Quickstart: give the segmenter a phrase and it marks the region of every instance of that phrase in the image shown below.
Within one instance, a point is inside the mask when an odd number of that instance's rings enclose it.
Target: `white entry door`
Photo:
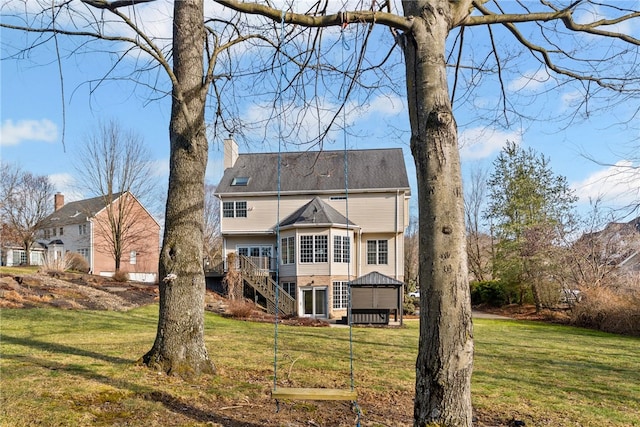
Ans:
[[[303,316],[307,317],[322,318],[327,318],[327,297],[328,291],[326,287],[315,287],[313,288],[301,288],[302,297],[301,300]]]

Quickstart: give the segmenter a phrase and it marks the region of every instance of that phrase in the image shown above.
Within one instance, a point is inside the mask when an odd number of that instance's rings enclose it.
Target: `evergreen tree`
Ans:
[[[494,162],[494,169],[489,178],[489,201],[485,216],[490,221],[493,233],[497,241],[494,263],[494,276],[500,279],[510,292],[510,297],[521,303],[525,300],[527,293],[531,291],[537,309],[547,306],[557,300],[558,284],[553,282],[554,270],[559,267],[556,262],[561,240],[574,224],[574,206],[577,199],[573,190],[569,188],[566,177],[554,174],[549,164],[549,159],[531,149],[526,150],[512,142],[508,142]]]

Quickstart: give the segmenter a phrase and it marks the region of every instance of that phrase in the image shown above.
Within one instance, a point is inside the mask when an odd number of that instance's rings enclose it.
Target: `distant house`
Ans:
[[[610,222],[603,230],[585,234],[578,241],[578,243],[587,244],[593,248],[593,256],[598,256],[603,262],[610,266],[615,267],[619,274],[640,274],[640,217],[627,222]]]
[[[8,242],[3,242],[0,251],[0,265],[5,266],[18,266],[27,264],[27,254],[24,248],[16,244]],[[46,248],[36,242],[32,247],[30,253],[30,265],[43,265]]]
[[[46,250],[46,256],[56,260],[69,252],[76,252],[83,256],[87,261],[93,274],[111,277],[115,272],[115,262],[112,247],[111,227],[109,225],[109,214],[118,215],[121,211],[126,217],[122,253],[120,264],[120,271],[128,273],[130,280],[149,282],[156,282],[158,274],[160,235],[160,225],[133,195],[128,192],[114,194],[111,203],[105,206],[105,197],[96,197],[64,204],[64,195],[59,193],[55,195],[54,204],[56,210],[43,221],[38,234],[38,241]]]
[[[275,307],[274,293],[279,290],[279,310],[284,313],[319,318],[334,318],[346,315],[350,281],[375,271],[400,283],[404,282],[404,233],[408,224],[410,191],[402,149],[340,150],[336,151],[238,154],[238,146],[229,138],[225,143],[225,171],[216,191],[221,210],[221,231],[225,258],[232,252],[238,255],[238,265],[245,284],[266,299],[268,307]],[[280,260],[275,258],[279,244]]]

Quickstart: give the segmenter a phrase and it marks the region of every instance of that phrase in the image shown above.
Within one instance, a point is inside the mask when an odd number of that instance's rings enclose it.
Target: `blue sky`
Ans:
[[[63,61],[64,99],[61,90],[61,79],[52,43],[42,46],[19,60],[5,59],[8,47],[26,44],[24,35],[2,29],[2,41],[0,134],[0,154],[2,162],[13,162],[32,172],[50,177],[56,187],[70,201],[83,197],[74,187],[73,155],[83,138],[102,121],[115,120],[124,128],[133,130],[142,136],[153,153],[156,171],[161,185],[167,185],[169,152],[168,127],[170,104],[167,97],[149,102],[147,93],[125,81],[105,81],[92,95],[87,80],[99,78],[110,62],[106,55],[77,55]],[[605,112],[596,112],[587,120],[569,126],[551,121],[513,121],[510,126],[495,127],[491,123],[491,117],[484,117],[483,102],[495,102],[495,86],[487,84],[472,102],[455,108],[459,129],[462,161],[465,173],[476,167],[490,168],[491,162],[507,140],[518,142],[549,157],[554,171],[565,176],[578,194],[583,211],[592,197],[604,196],[604,206],[621,206],[640,201],[640,175],[638,171],[640,138],[638,119],[630,121],[631,113],[639,108],[640,100],[632,98]],[[353,125],[352,132],[361,136],[347,135],[348,148],[403,147],[413,193],[417,194],[414,167],[408,144],[409,139],[406,100],[388,92],[369,100],[367,109],[347,119]],[[549,90],[552,80],[534,64],[528,69],[520,63],[519,72],[510,74],[504,86],[515,96],[525,99],[527,94],[535,94],[523,111],[530,115],[561,116],[575,99],[575,88]],[[207,177],[209,183],[216,184],[222,176],[222,138],[211,141]],[[264,117],[267,108],[247,104],[238,106],[245,118]],[[277,140],[269,146],[240,146],[241,151],[277,151]],[[343,135],[334,134],[335,143],[325,148],[342,149]],[[639,22],[623,30],[640,37]],[[157,32],[167,32],[167,19],[157,21]],[[63,102],[65,107],[66,122],[63,146]],[[589,156],[598,159],[602,164],[589,160]],[[639,2],[627,2],[636,7]]]

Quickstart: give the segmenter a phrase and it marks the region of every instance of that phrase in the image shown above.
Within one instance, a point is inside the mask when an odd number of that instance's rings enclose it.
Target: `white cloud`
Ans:
[[[56,191],[62,193],[65,198],[65,203],[67,203],[84,199],[83,195],[78,189],[76,181],[72,174],[68,173],[59,173],[55,174],[48,175],[49,180],[53,184]]]
[[[56,142],[58,137],[57,125],[50,120],[46,119],[36,120],[21,120],[14,123],[12,119],[7,119],[2,124],[0,131],[0,146],[8,146],[17,145],[28,140],[50,142]]]
[[[572,183],[571,187],[576,190],[576,194],[580,197],[580,201],[586,203],[592,200],[601,199],[605,205],[620,207],[640,202],[640,166],[628,160],[621,160],[615,164],[600,170],[594,173],[582,181]]]
[[[510,82],[507,87],[509,91],[515,92],[523,90],[530,91],[537,91],[549,82],[551,78],[548,72],[544,69],[539,69],[536,71],[527,71],[520,77]]]
[[[376,98],[370,103],[367,112],[369,114],[380,113],[392,116],[397,115],[402,113],[406,110],[405,106],[406,102],[401,98],[395,95],[383,95]]]
[[[245,129],[245,133],[254,134],[258,137],[266,135],[268,140],[277,141],[280,128],[284,135],[290,135],[292,127],[297,127],[301,129],[300,140],[311,140],[318,136],[319,129],[323,131],[334,121],[331,136],[339,140],[340,128],[345,119],[347,126],[366,126],[366,122],[373,120],[379,123],[384,120],[404,113],[406,109],[403,99],[395,95],[381,95],[368,101],[366,105],[361,105],[351,101],[344,107],[345,117],[340,113],[336,120],[335,114],[341,106],[325,97],[309,101],[310,107],[288,104],[283,106],[285,113],[283,118],[275,118],[281,108],[279,104],[275,105],[278,111],[274,111],[271,103],[252,104],[250,108],[244,113],[244,121],[255,125],[253,130]],[[269,121],[269,126],[264,128]]]
[[[578,8],[574,16],[576,23],[584,25],[593,23],[601,20],[614,19],[624,14],[622,12],[618,13],[618,9],[613,7],[609,8],[605,8],[599,5],[583,2]],[[612,25],[608,25],[599,27],[601,30],[625,34],[633,35],[637,34],[640,29],[636,19],[628,19]],[[634,5],[627,6],[632,9],[637,9],[639,2]]]
[[[459,136],[459,143],[462,160],[474,160],[483,159],[489,157],[503,148],[508,140],[520,145],[522,138],[522,134],[518,132],[504,132],[490,128],[478,127],[477,128],[467,129],[463,131]]]
[[[566,92],[561,95],[561,105],[563,110],[569,108],[574,108],[585,100],[585,95],[577,90],[576,91]]]

